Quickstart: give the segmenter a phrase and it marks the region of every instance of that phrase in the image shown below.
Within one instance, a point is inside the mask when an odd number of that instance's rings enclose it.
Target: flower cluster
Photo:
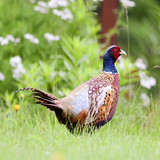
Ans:
[[[58,36],[56,36],[50,33],[45,33],[44,36],[49,43],[53,42],[51,41],[56,41],[60,40],[60,37]]]
[[[58,16],[62,18],[61,19],[65,20],[69,19],[73,19],[73,15],[69,9],[67,8],[63,9],[65,10],[61,10],[55,9],[53,10],[53,14],[54,14]]]
[[[0,81],[4,81],[5,79],[5,75],[4,74],[0,72]]]
[[[135,63],[136,67],[138,67],[140,69],[144,70],[148,67],[146,65],[141,58],[138,58]]]
[[[7,35],[6,38],[0,37],[0,43],[3,47],[3,45],[6,45],[10,42],[14,42],[12,43],[16,44],[20,42],[20,38],[15,38],[11,35]],[[52,33],[46,33],[44,34],[45,40],[46,38],[49,43],[53,41],[58,41],[60,40],[60,36],[51,34]],[[24,38],[28,40],[30,40],[28,41],[35,44],[39,44],[39,39],[32,35],[33,34],[27,33],[25,35],[24,33]]]
[[[32,43],[39,44],[39,39],[33,36],[32,34],[26,33],[24,36],[25,39],[27,39]]]
[[[0,37],[0,43],[3,47],[3,45],[8,45],[10,41],[11,42],[13,43],[16,44],[20,42],[20,38],[15,38],[11,35],[6,35],[5,39],[4,37]]]
[[[135,7],[136,3],[134,1],[126,0],[120,0],[120,1],[122,4],[124,8]]]
[[[73,19],[73,15],[71,11],[67,8],[61,9],[61,10],[57,8],[67,7],[68,5],[68,0],[51,0],[49,1],[47,2],[49,3],[42,1],[38,1],[37,6],[34,7],[34,11],[37,11],[41,13],[47,13],[49,11],[49,7],[51,9],[53,9],[53,14],[58,16],[61,17],[62,21],[63,20]]]
[[[142,86],[148,89],[151,89],[151,87],[156,85],[156,79],[152,77],[147,76],[143,71],[144,70],[148,67],[147,66],[143,61],[142,59],[138,58],[135,63],[135,65],[139,68],[139,72],[140,82],[141,86]]]
[[[152,77],[147,76],[144,72],[140,72],[139,76],[140,78],[140,82],[141,86],[142,86],[148,89],[151,89],[151,87],[156,85],[156,79]]]
[[[66,0],[51,0],[48,2],[48,6],[51,8],[65,7],[69,6],[68,5],[68,1]]]
[[[93,0],[93,2],[97,2],[95,3],[100,2],[105,1],[103,0]]]
[[[11,58],[10,59],[10,65],[12,66],[12,70],[13,78],[17,79],[18,81],[20,79],[25,72],[25,70],[22,63],[21,62],[21,57],[20,56],[16,56]]]
[[[34,7],[34,11],[39,11],[41,13],[47,13],[48,11],[48,4],[46,2],[42,1],[38,1],[38,5]]]

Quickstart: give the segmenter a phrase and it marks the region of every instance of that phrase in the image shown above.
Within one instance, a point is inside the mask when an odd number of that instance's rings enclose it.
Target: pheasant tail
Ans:
[[[61,109],[56,101],[57,100],[59,99],[54,96],[48,93],[38,89],[27,87],[25,88],[23,88],[15,92],[17,92],[27,90],[31,90],[32,92],[33,98],[36,99],[36,103],[35,101],[36,104],[40,104],[47,107],[48,108],[52,111],[62,111],[62,109]]]

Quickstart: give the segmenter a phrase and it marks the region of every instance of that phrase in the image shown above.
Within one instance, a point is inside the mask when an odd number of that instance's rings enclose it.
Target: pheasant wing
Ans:
[[[101,126],[108,122],[113,116],[118,102],[119,92],[118,88],[115,84],[115,79],[113,74],[107,74],[103,73],[97,77],[93,78],[90,82],[89,80],[89,89],[88,93],[90,104],[90,105],[87,118],[86,120],[87,124],[93,124],[99,126],[99,125]]]

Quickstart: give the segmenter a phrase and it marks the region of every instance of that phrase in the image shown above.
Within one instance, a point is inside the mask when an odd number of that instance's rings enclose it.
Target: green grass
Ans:
[[[66,129],[64,125],[60,125],[55,118],[54,114],[50,112],[46,109],[42,107],[34,105],[31,105],[27,107],[26,102],[22,102],[20,110],[16,113],[16,110],[6,109],[1,111],[0,115],[1,119],[0,124],[1,127],[0,132],[0,159],[14,159],[18,160],[39,159],[57,160],[72,159],[76,160],[87,159],[99,159],[103,160],[110,159],[114,160],[121,159],[125,160],[132,159],[160,159],[160,154],[159,150],[160,146],[160,139],[159,135],[160,131],[159,124],[159,120],[157,116],[157,111],[152,111],[151,115],[147,115],[148,111],[144,108],[133,106],[132,107],[127,103],[120,100],[120,102],[115,115],[111,121],[97,132],[90,134],[83,133],[82,135],[73,135]],[[138,113],[140,114],[138,119]]]

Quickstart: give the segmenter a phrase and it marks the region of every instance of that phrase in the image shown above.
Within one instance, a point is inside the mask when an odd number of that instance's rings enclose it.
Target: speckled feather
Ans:
[[[116,107],[118,102],[119,94],[119,78],[118,73],[114,74],[113,74],[109,72],[102,72],[100,75],[92,79],[88,82],[87,82],[89,85],[89,89],[88,94],[90,105],[87,118],[86,121],[86,123],[92,123],[98,126],[101,126],[101,122],[103,122],[103,125],[109,121],[113,116],[114,113],[110,111],[112,110],[115,110]]]

